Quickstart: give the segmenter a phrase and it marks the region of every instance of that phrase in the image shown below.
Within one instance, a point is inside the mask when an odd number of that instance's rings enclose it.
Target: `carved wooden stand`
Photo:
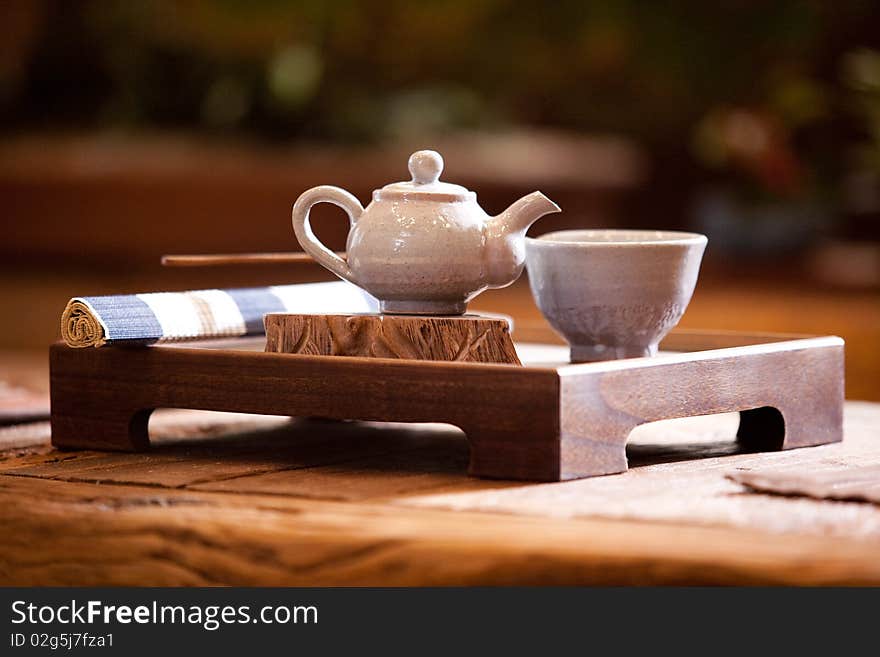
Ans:
[[[148,419],[152,409],[165,407],[381,421],[447,422],[462,428],[471,444],[470,474],[486,477],[554,481],[621,472],[627,469],[625,446],[630,431],[639,424],[662,419],[734,411],[742,412],[738,439],[754,450],[786,449],[834,442],[842,440],[843,340],[833,337],[798,339],[764,336],[758,339],[727,334],[673,332],[661,348],[684,351],[655,357],[579,365],[529,366],[317,356],[246,351],[238,349],[172,346],[129,348],[70,349],[60,344],[51,347],[52,443],[57,447],[140,451],[149,446]]]
[[[399,358],[418,360],[520,364],[509,330],[509,321],[503,318],[474,315],[444,317],[368,314],[346,315],[318,315],[271,313],[264,317],[267,352],[290,353],[309,355]]]

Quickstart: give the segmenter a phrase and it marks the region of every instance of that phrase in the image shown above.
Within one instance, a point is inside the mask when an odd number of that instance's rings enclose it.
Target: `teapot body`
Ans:
[[[353,281],[378,299],[381,312],[415,314],[462,314],[469,300],[489,287],[484,263],[487,225],[489,218],[472,197],[439,205],[435,202],[416,199],[383,199],[374,193],[374,199],[354,222],[347,241],[348,264],[351,270]]]

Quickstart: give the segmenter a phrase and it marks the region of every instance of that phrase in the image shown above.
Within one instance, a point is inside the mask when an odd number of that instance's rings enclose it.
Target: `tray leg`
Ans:
[[[136,398],[135,389],[126,378],[127,370],[114,363],[104,367],[101,359],[109,354],[93,353],[99,350],[76,350],[56,345],[50,349],[50,381],[52,446],[64,449],[97,449],[119,451],[140,451],[149,448],[148,424],[153,405]]]
[[[561,442],[559,476],[559,481],[621,473],[628,469],[626,446],[630,432],[636,427],[638,423],[624,422],[616,422],[601,418],[586,422],[562,416],[563,432]]]
[[[462,426],[470,446],[470,457],[468,475],[487,478],[538,481],[559,481],[559,452],[560,446],[557,434],[552,431],[534,432],[488,430],[484,428]]]
[[[152,409],[127,411],[117,408],[105,408],[99,416],[87,416],[80,414],[66,414],[61,411],[56,411],[53,403],[51,418],[52,445],[57,448],[86,449],[96,449],[118,451],[142,451],[149,448],[148,422]]]

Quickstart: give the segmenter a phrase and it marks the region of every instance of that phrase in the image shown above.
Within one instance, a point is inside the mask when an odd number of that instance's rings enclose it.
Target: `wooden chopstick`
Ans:
[[[161,260],[162,266],[175,267],[202,267],[236,265],[269,264],[304,264],[309,263],[316,264],[310,255],[302,252],[288,252],[284,253],[258,253],[236,254],[195,254],[163,255]],[[346,259],[346,252],[336,252],[341,258]]]

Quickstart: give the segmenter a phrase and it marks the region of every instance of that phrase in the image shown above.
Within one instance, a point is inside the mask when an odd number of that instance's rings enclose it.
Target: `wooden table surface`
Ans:
[[[771,468],[824,470],[880,462],[880,403],[847,402],[843,444],[764,454],[739,454],[733,440],[737,418],[727,415],[664,422],[637,428],[628,451],[629,473],[550,485],[479,480],[466,477],[467,443],[459,430],[446,425],[381,425],[183,411],[159,411],[150,423],[155,448],[146,453],[61,452],[51,449],[47,421],[0,427],[0,583],[23,585],[302,585],[659,584],[880,584],[880,507],[865,503],[820,501],[750,493],[724,476],[730,472]],[[39,392],[46,390],[42,358],[0,357],[0,378]]]

